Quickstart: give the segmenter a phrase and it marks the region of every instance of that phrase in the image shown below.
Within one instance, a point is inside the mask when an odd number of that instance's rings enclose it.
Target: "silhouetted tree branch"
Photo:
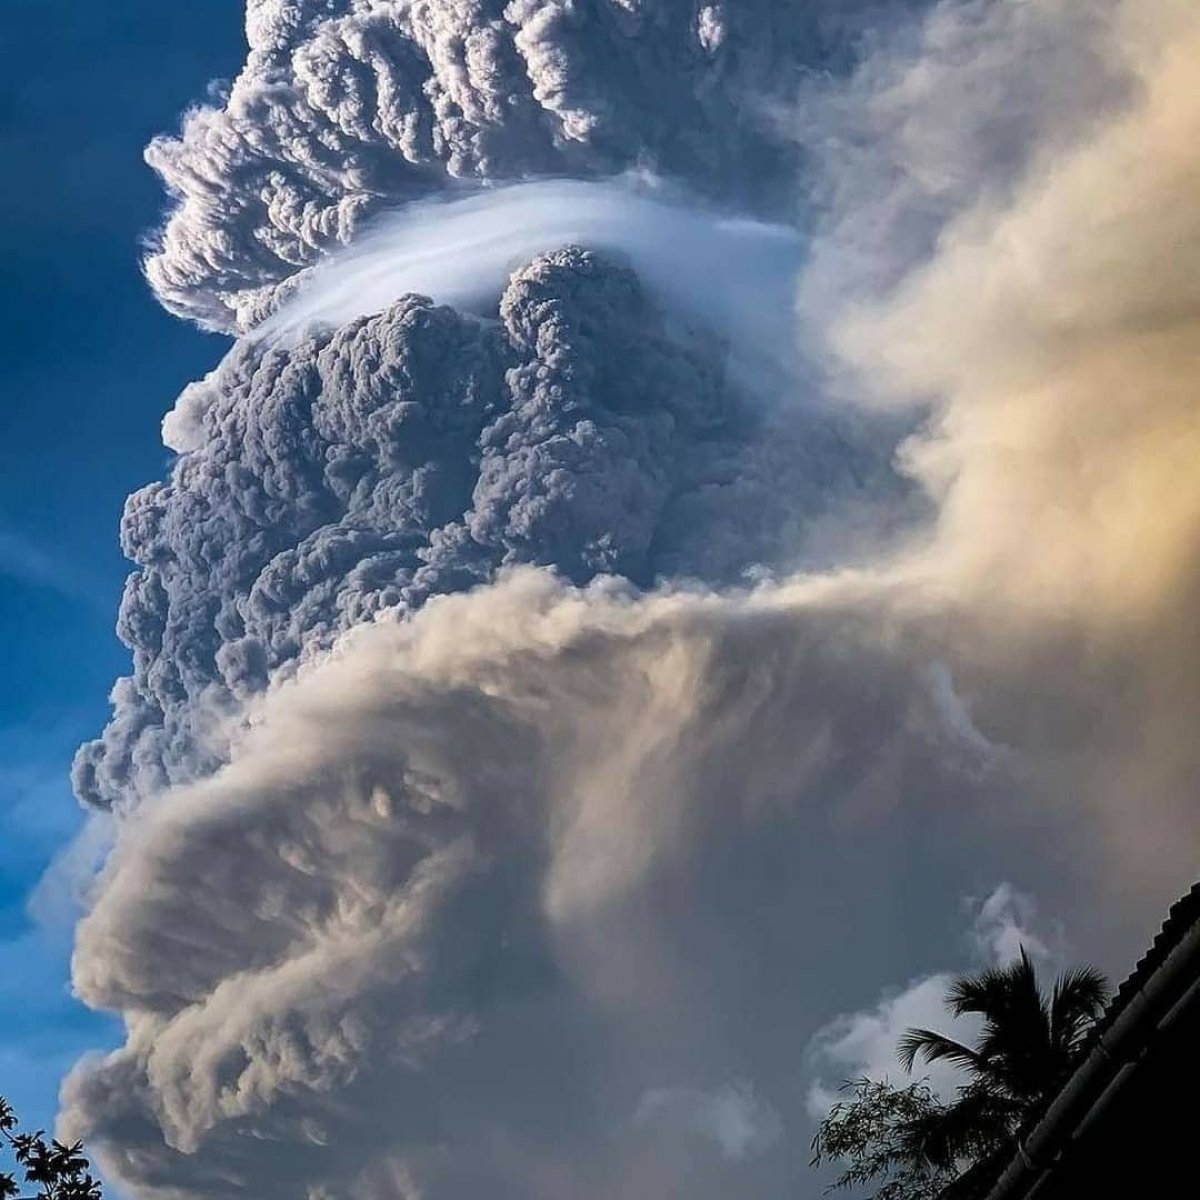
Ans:
[[[81,1143],[66,1145],[53,1139],[47,1140],[43,1131],[21,1132],[14,1112],[6,1100],[0,1097],[0,1140],[7,1145],[17,1170],[9,1173],[0,1172],[0,1200],[101,1200],[101,1185],[90,1173],[88,1160],[83,1156]],[[22,1182],[33,1190],[23,1195]]]

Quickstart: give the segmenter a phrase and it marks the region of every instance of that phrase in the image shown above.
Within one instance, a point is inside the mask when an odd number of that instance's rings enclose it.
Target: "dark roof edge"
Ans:
[[[1200,997],[1200,883],[1174,907],[1153,947],[1118,991],[1089,1052],[1038,1122],[1018,1144],[1018,1150],[986,1196],[986,1200],[1020,1200],[1039,1179],[1053,1169],[1056,1155],[1090,1116],[1108,1103],[1128,1078],[1131,1067],[1152,1034]]]

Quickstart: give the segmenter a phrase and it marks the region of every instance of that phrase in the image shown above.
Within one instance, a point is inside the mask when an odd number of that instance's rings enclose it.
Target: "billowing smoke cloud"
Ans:
[[[701,191],[765,206],[773,194],[782,202],[792,159],[770,129],[769,104],[788,94],[803,66],[826,70],[848,57],[871,0],[422,0],[248,0],[249,59],[220,108],[202,107],[190,113],[178,138],[156,139],[146,155],[178,202],[146,269],[149,279],[167,308],[218,329],[250,328],[259,320],[276,284],[317,260],[322,250],[351,240],[365,216],[465,180],[515,180],[544,175],[603,176],[634,167],[689,181]]]
[[[921,670],[920,632],[882,606],[870,579],[766,589],[742,600],[687,593],[643,597],[613,582],[580,593],[527,568],[487,590],[433,600],[409,621],[355,630],[330,657],[271,693],[224,771],[145,808],[112,858],[97,904],[80,929],[75,984],[88,1002],[126,1014],[128,1044],[78,1073],[67,1091],[67,1129],[106,1146],[109,1165],[136,1194],[373,1195],[650,1195],[680,1179],[698,1196],[783,1194],[804,1166],[807,1139],[784,1133],[801,1108],[804,1037],[831,1003],[831,982],[864,970],[846,962],[843,927],[799,932],[794,924],[856,855],[811,796],[830,795],[853,828],[879,796],[950,800],[964,779],[956,730],[945,725]],[[712,1105],[733,1080],[750,1088],[734,1111]],[[892,863],[913,888],[928,863]]]
[[[104,805],[125,803],[209,770],[223,758],[222,713],[265,686],[271,673],[384,610],[401,614],[437,594],[483,582],[504,564],[549,564],[577,582],[613,572],[647,585],[660,575],[733,583],[748,568],[792,565],[805,549],[805,525],[838,504],[893,495],[886,452],[865,435],[870,425],[795,406],[770,411],[727,379],[723,349],[707,333],[673,333],[629,269],[570,249],[541,257],[515,275],[500,301],[498,324],[481,322],[411,296],[373,316],[282,343],[257,340],[240,345],[211,377],[187,390],[165,424],[167,438],[181,454],[170,478],[130,497],[122,528],[123,550],[139,567],[127,584],[118,628],[134,654],[135,674],[117,685],[113,719],[103,738],[80,751],[75,782],[84,799]]]
[[[935,252],[880,302],[857,303],[837,326],[834,339],[878,403],[907,405],[930,396],[939,398],[928,432],[909,446],[906,461],[939,502],[940,515],[928,563],[956,589],[956,604],[985,622],[997,646],[1025,643],[1030,655],[1020,685],[1055,694],[1070,680],[1075,696],[1029,714],[1043,725],[1013,735],[1077,755],[1055,790],[1100,800],[1115,836],[1148,873],[1194,866],[1196,748],[1185,730],[1197,708],[1195,561],[1200,547],[1200,486],[1191,465],[1200,449],[1196,388],[1200,375],[1200,295],[1195,271],[1200,225],[1191,197],[1200,183],[1200,165],[1190,143],[1200,123],[1200,93],[1191,76],[1200,55],[1200,23],[1192,5],[1164,1],[1103,8],[1107,77],[1123,79],[1124,104],[1104,106],[1070,149],[1061,148],[1064,126],[1077,130],[1081,122],[1047,116],[1046,144],[1028,152],[1029,168],[1001,194],[987,187],[942,229]],[[1028,6],[1056,17],[1058,4]]]
[[[1195,865],[1200,694],[1194,562],[1200,539],[1198,209],[1200,14],[1184,0],[1076,6],[1049,0],[944,5],[870,53],[847,82],[818,87],[798,141],[819,149],[812,112],[829,123],[823,217],[799,296],[802,348],[831,347],[818,378],[873,413],[842,425],[822,406],[768,407],[729,381],[719,348],[645,295],[631,270],[586,250],[554,250],[519,270],[490,322],[408,297],[340,329],[243,344],[169,418],[176,470],[131,503],[125,538],[137,561],[122,622],[136,659],[105,740],[80,760],[88,794],[131,809],[79,935],[74,974],[82,997],[125,1017],[126,1043],[76,1071],[65,1090],[64,1133],[88,1137],[133,1196],[378,1197],[774,1197],[804,1193],[813,1033],[889,981],[926,976],[956,933],[955,900],[1002,876],[1034,888],[1083,946],[1134,948]],[[217,322],[338,236],[271,258],[256,185],[232,189],[234,154],[210,174],[212,206],[176,213],[160,262],[217,264],[179,277],[172,304]],[[921,420],[899,460],[936,507],[936,520],[868,561],[784,578],[817,515],[872,493],[891,444],[883,427]],[[294,53],[342,19],[279,7],[252,56],[281,99],[240,115],[202,114],[222,148],[264,130],[256,167],[297,161],[274,140],[292,88]],[[1024,917],[999,903],[989,936],[998,953]],[[1063,73],[1028,90],[1030,48]],[[648,54],[672,21],[638,14]],[[759,564],[775,565],[778,581],[730,590]],[[1014,124],[995,120],[995,97],[1023,96]],[[563,56],[564,97],[590,52]],[[248,196],[245,223],[227,220],[232,195]],[[873,162],[895,183],[882,210]],[[712,586],[648,587],[677,574]],[[188,126],[180,162],[204,140]]]
[[[802,289],[802,309],[813,317],[827,316],[868,297],[878,297],[935,254],[939,237],[951,223],[982,204],[1002,210],[1031,170],[1042,172],[1128,102],[1136,83],[1122,52],[1113,50],[1112,27],[1119,0],[1080,4],[1070,0],[1040,0],[1024,4],[1000,0],[964,0],[933,5],[920,23],[898,24],[864,40],[869,51],[850,79],[809,79],[781,125],[816,164],[806,177],[811,203],[823,219]]]

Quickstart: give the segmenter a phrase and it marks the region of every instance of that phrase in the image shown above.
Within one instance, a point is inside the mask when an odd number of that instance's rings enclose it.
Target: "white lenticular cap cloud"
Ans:
[[[539,254],[572,244],[612,254],[631,265],[641,280],[668,308],[725,336],[738,355],[786,372],[794,349],[792,298],[804,255],[804,242],[797,230],[688,203],[627,179],[602,182],[551,180],[504,187],[461,198],[418,202],[372,220],[348,247],[296,279],[280,309],[255,331],[267,337],[291,336],[313,325],[337,326],[380,311],[406,293],[417,293],[459,308],[492,311],[512,272]]]

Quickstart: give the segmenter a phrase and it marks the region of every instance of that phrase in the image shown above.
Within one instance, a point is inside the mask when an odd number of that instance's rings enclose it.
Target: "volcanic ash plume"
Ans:
[[[273,673],[330,644],[339,633],[384,611],[398,617],[434,595],[480,584],[506,564],[541,563],[580,583],[609,572],[649,585],[659,574],[729,584],[748,568],[787,565],[803,553],[807,528],[842,501],[850,505],[896,494],[886,449],[867,435],[872,423],[799,408],[769,408],[728,377],[721,343],[706,331],[673,333],[630,269],[570,248],[540,257],[514,275],[499,303],[499,322],[489,324],[409,295],[374,316],[283,343],[254,339],[240,345],[211,377],[187,390],[165,424],[168,438],[181,453],[168,482],[151,485],[129,498],[122,527],[123,548],[138,567],[127,584],[118,628],[134,654],[135,673],[116,687],[114,717],[102,739],[83,748],[76,762],[76,788],[91,803],[125,808],[170,783],[195,779],[223,760],[226,724],[239,701],[262,690]]]
[[[259,321],[278,284],[334,246],[351,242],[366,216],[467,180],[512,181],[539,176],[599,177],[633,167],[687,180],[706,194],[733,198],[758,210],[784,205],[794,159],[787,144],[771,134],[770,103],[788,94],[799,69],[827,69],[846,57],[863,13],[883,6],[868,0],[658,0],[248,0],[249,58],[220,107],[202,106],[189,113],[179,137],[155,139],[146,157],[178,202],[146,270],[159,299],[173,311],[219,329],[248,329]]]
[[[976,0],[868,21],[856,63],[805,81],[790,117],[773,85],[813,47],[791,7],[636,5],[265,4],[251,8],[251,60],[223,110],[202,110],[158,153],[181,197],[150,275],[169,305],[222,327],[293,302],[344,267],[320,256],[365,213],[469,172],[602,171],[645,159],[728,201],[729,154],[803,163],[808,251],[796,288],[795,372],[768,395],[734,362],[745,348],[716,303],[690,307],[640,268],[636,243],[540,250],[466,313],[415,296],[379,297],[379,311],[245,339],[167,418],[173,474],[131,498],[123,534],[135,566],[121,615],[135,670],[117,689],[114,723],[79,759],[81,791],[118,812],[118,841],[80,928],[73,973],[81,997],[125,1019],[120,1048],[80,1065],[64,1089],[63,1133],[87,1138],[131,1196],[182,1198],[752,1197],[805,1194],[811,1078],[803,1049],[835,1013],[860,1011],[886,980],[930,978],[929,947],[956,936],[960,899],[1012,878],[1101,960],[1121,961],[1195,869],[1200,691],[1194,565],[1200,531],[1199,284],[1200,13],[1182,0],[1075,5],[1055,0]],[[749,122],[752,63],[762,63],[770,121]]]

